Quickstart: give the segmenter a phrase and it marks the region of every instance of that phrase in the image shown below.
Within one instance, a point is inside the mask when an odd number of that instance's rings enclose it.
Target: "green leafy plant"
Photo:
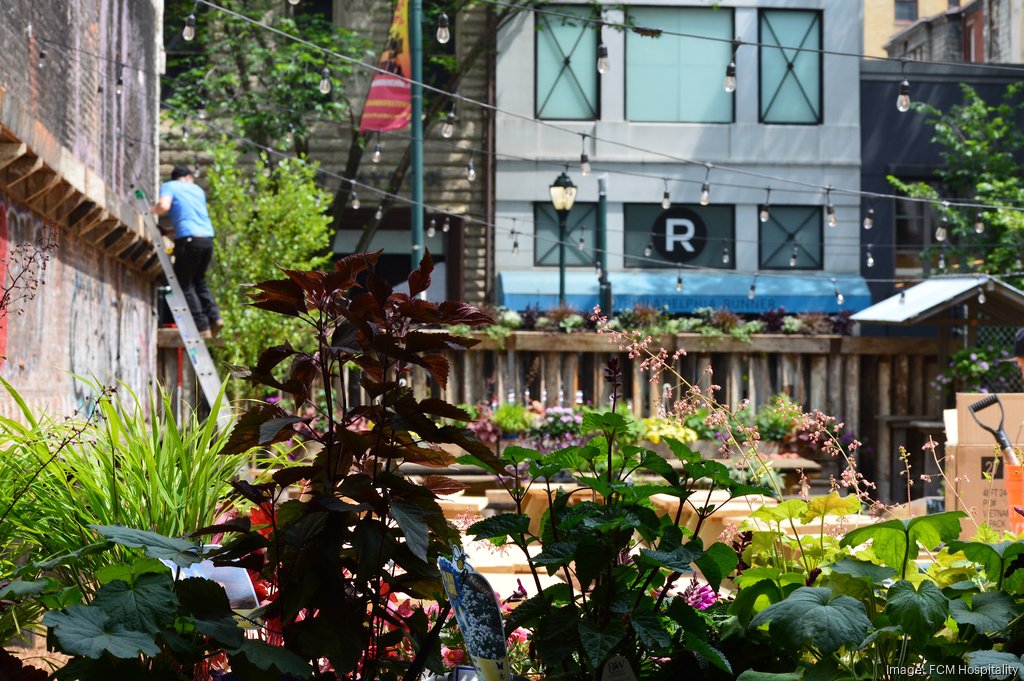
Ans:
[[[272,320],[248,306],[245,286],[278,274],[279,268],[300,270],[320,267],[328,262],[331,236],[329,214],[330,196],[316,185],[317,165],[300,159],[285,159],[271,165],[265,157],[259,157],[251,171],[241,164],[238,150],[225,142],[214,149],[213,162],[208,174],[210,215],[217,230],[215,259],[208,276],[212,293],[221,310],[224,326],[219,337],[224,342],[210,347],[216,359],[234,365],[256,364],[260,349],[279,339],[299,343],[302,339],[299,322],[292,318]],[[232,393],[239,397],[245,384],[232,382]]]
[[[525,406],[515,403],[503,403],[496,408],[490,418],[491,422],[505,434],[516,434],[528,432],[533,426],[533,417],[531,413]]]
[[[949,357],[947,368],[937,376],[933,384],[938,389],[948,392],[982,392],[997,391],[1009,381],[1019,377],[1019,370],[1013,361],[1005,361],[1012,359],[1007,348],[979,347],[959,349]]]

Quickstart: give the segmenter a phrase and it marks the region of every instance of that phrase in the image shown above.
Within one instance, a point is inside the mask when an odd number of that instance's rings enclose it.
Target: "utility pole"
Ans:
[[[423,102],[422,75],[422,0],[410,0],[408,17],[411,60],[411,179],[412,183],[411,192],[411,267],[414,271],[421,262],[424,251],[424,201],[423,178]]]

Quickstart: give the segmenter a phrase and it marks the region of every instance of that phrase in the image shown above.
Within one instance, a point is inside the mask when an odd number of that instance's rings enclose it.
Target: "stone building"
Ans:
[[[156,177],[157,78],[162,0],[36,0],[5,4],[0,29],[0,273],[5,289],[13,288],[15,300],[0,319],[0,354],[5,356],[0,372],[28,400],[57,414],[70,414],[92,394],[75,374],[106,382],[120,381],[145,395],[155,372],[154,279],[160,268],[130,193],[134,185],[153,190]],[[13,406],[5,394],[0,396],[0,411],[10,412]],[[50,233],[58,243],[52,251],[42,244]],[[40,248],[49,257],[44,271],[39,267]],[[30,292],[24,285],[38,283]]]

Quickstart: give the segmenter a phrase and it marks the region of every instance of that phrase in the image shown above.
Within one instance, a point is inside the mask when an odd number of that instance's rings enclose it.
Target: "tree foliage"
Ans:
[[[963,102],[944,111],[927,104],[916,105],[934,131],[933,141],[942,147],[941,156],[946,164],[935,171],[938,187],[923,182],[907,183],[893,176],[887,178],[896,188],[912,197],[937,200],[942,196],[1001,208],[982,212],[937,204],[938,218],[948,220],[949,239],[943,246],[947,271],[998,273],[1019,272],[1021,252],[1024,245],[1024,215],[1011,207],[1024,205],[1024,165],[1021,161],[1024,139],[1018,124],[1024,117],[1024,100],[1020,95],[1024,86],[1018,83],[1008,86],[1000,102],[990,105],[970,85],[962,84]],[[1024,279],[1017,276],[1009,278],[1012,284],[1020,285]],[[984,224],[981,233],[976,228],[979,217]]]
[[[222,334],[223,346],[213,348],[216,359],[235,365],[256,363],[261,348],[283,335],[295,341],[299,322],[291,319],[271,319],[248,304],[245,285],[278,275],[278,269],[313,269],[329,262],[330,234],[328,208],[331,196],[316,186],[317,166],[299,159],[286,159],[271,168],[265,157],[258,158],[251,174],[240,162],[238,151],[231,144],[223,143],[214,150],[214,163],[209,173],[209,202],[211,217],[217,231],[215,260],[209,275],[209,282],[225,323]]]

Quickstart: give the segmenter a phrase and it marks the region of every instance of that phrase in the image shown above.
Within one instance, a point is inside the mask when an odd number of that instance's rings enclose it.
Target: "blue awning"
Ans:
[[[676,291],[677,271],[666,270],[661,272],[609,272],[615,311],[627,310],[641,303],[673,313],[687,313],[703,307],[722,308],[738,313],[758,313],[781,307],[792,313],[834,313],[844,310],[856,312],[872,304],[868,285],[862,277],[852,274],[806,273],[760,273],[755,279],[752,275],[729,272],[683,272],[684,290]],[[528,306],[549,309],[558,306],[558,271],[534,269],[525,271],[503,270],[498,273],[498,300],[501,305],[516,310],[523,310]],[[599,303],[598,278],[591,272],[569,271],[566,275],[566,304],[576,309],[587,312]],[[756,281],[755,298],[749,298],[750,285]],[[843,295],[843,305],[839,305],[837,291]]]

